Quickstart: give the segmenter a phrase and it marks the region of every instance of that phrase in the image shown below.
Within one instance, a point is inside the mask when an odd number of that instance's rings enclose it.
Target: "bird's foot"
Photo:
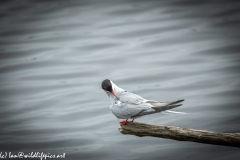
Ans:
[[[124,121],[120,122],[120,126],[126,125],[128,121],[128,119],[127,119]]]
[[[122,121],[121,123],[120,121],[120,126],[122,126],[128,123],[126,121]]]

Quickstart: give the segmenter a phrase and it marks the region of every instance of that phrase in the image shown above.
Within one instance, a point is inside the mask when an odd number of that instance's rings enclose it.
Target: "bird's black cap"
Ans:
[[[113,90],[112,89],[112,85],[110,81],[111,80],[105,79],[102,83],[102,89],[106,91],[112,92]]]

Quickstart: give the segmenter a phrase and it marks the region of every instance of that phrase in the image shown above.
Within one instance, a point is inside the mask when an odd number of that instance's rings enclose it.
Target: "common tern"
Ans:
[[[119,123],[121,126],[127,124],[128,120],[128,119],[132,119],[132,122],[134,122],[134,119],[138,118],[142,116],[160,112],[174,108],[183,105],[178,103],[180,103],[184,101],[184,99],[179,100],[170,102],[161,102],[153,100],[149,100],[145,99],[138,95],[133,93],[131,93],[119,87],[110,80],[109,79],[105,79],[102,83],[102,89],[106,92],[109,97],[112,104],[110,107],[110,109],[115,116],[119,119],[127,119]]]

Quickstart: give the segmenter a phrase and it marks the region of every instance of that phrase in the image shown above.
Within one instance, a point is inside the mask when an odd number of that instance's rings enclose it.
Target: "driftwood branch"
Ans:
[[[238,147],[240,147],[240,133],[221,133],[208,131],[191,129],[177,127],[171,126],[157,125],[153,125],[135,122],[134,123],[130,122],[118,129],[123,134],[129,134],[138,136],[142,137],[143,136],[150,136],[164,138],[172,139],[180,141],[189,141],[202,143],[220,145]]]

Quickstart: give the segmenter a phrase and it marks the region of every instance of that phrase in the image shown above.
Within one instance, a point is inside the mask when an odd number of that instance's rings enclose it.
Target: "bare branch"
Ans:
[[[150,136],[155,137],[172,139],[180,141],[189,141],[201,143],[220,145],[229,146],[240,147],[240,133],[221,133],[202,130],[197,130],[193,129],[183,128],[171,126],[157,125],[153,125],[135,122],[133,123],[128,121],[127,125],[122,126],[119,130],[122,134],[129,134],[138,136],[142,137],[143,136]]]

